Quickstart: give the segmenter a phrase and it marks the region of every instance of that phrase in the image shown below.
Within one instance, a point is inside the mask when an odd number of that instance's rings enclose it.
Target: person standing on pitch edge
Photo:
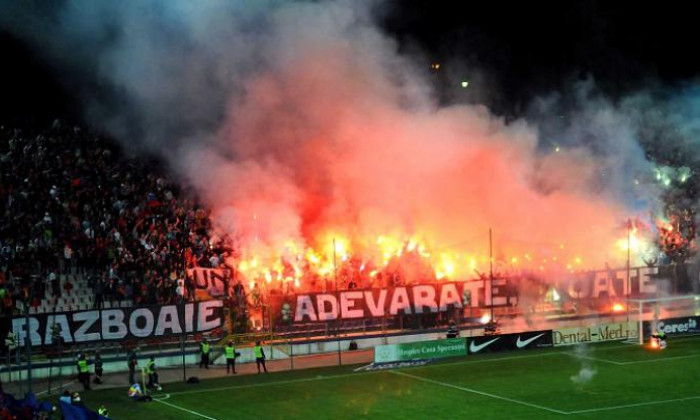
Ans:
[[[129,353],[128,358],[127,356],[127,361],[129,372],[129,384],[134,384],[135,382],[135,373],[138,362],[137,356],[134,350],[132,349]]]
[[[97,384],[101,384],[102,380],[103,370],[103,362],[100,355],[98,351],[96,351],[95,354],[94,365],[95,373],[95,377],[94,382]]]
[[[150,389],[156,389],[160,392],[163,388],[159,385],[158,376],[155,365],[155,357],[152,355],[147,363],[146,368],[146,374],[148,375],[148,379],[147,388]]]
[[[205,338],[200,345],[201,349],[201,357],[199,367],[202,368],[203,366],[207,369],[209,369],[210,344],[209,343]]]
[[[265,373],[267,373],[267,371],[265,363],[265,355],[260,341],[256,341],[256,344],[254,348],[254,353],[256,360],[256,362],[258,373],[261,373],[260,368],[261,364],[263,368]]]
[[[88,364],[84,354],[80,354],[77,364],[79,381],[83,384],[85,390],[90,390],[90,376]]]
[[[225,352],[227,367],[227,373],[231,373],[236,374],[235,365],[235,360],[237,355],[235,351],[235,348],[230,340],[225,348]]]

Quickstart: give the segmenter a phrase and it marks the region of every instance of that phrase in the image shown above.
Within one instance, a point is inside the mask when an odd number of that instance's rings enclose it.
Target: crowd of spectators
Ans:
[[[60,273],[78,272],[89,281],[95,294],[95,303],[98,307],[102,300],[131,300],[136,304],[170,303],[187,296],[186,273],[188,266],[208,265],[226,252],[220,245],[211,242],[209,234],[210,222],[208,212],[190,191],[184,190],[169,179],[166,169],[155,159],[128,156],[113,142],[87,129],[56,120],[45,125],[35,122],[0,126],[0,296],[4,313],[10,312],[19,298],[34,305],[45,296],[57,297],[70,292],[71,282],[59,282]]]

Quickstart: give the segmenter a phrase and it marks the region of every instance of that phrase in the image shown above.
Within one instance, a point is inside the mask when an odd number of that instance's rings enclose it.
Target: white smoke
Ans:
[[[572,354],[581,365],[578,373],[570,377],[570,380],[575,384],[579,386],[585,385],[593,379],[597,372],[593,367],[590,359],[588,345],[583,344],[576,345]]]
[[[71,80],[85,100],[87,115],[127,146],[159,153],[185,181],[196,186],[213,210],[215,226],[226,233],[233,232],[250,255],[278,249],[287,242],[316,246],[330,234],[353,238],[363,247],[381,235],[418,236],[438,248],[461,242],[495,228],[496,255],[550,254],[564,243],[570,257],[581,255],[589,269],[625,260],[612,248],[619,225],[633,213],[655,212],[658,192],[643,181],[651,169],[638,139],[640,121],[630,117],[636,107],[597,96],[591,80],[576,88],[571,107],[557,94],[535,102],[527,119],[508,123],[481,106],[438,107],[422,69],[409,57],[399,54],[396,42],[384,34],[375,21],[380,2],[358,0],[298,1],[249,0],[193,2],[185,0],[98,2],[91,0],[68,0],[30,8],[21,2],[4,5],[0,25],[29,41]],[[472,253],[486,255],[486,239],[466,243]],[[559,119],[562,109],[571,111]]]

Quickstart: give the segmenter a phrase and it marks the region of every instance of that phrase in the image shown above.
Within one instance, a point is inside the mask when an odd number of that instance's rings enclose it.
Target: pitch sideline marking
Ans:
[[[480,360],[469,360],[457,362],[436,364],[430,365],[430,367],[457,365],[470,364],[479,363],[494,362],[511,360],[529,358],[538,357],[542,357],[560,355],[566,355],[566,352],[547,352],[549,353],[516,356],[500,357],[496,357],[488,359]]]
[[[412,375],[391,371],[371,371],[337,375],[324,376],[280,381],[275,381],[253,384],[214,388],[202,390],[185,391],[169,393],[168,397],[172,395],[183,395],[240,389],[253,388],[268,386],[283,385],[329,379],[334,379],[347,377],[385,372],[408,376]],[[433,365],[429,367],[482,363],[536,357],[563,355],[574,357],[574,355],[566,352],[551,352],[538,355],[527,355],[507,357],[500,357],[482,360],[470,360],[458,362]],[[700,396],[686,398],[675,400],[668,400],[612,407],[606,407],[584,411],[580,413],[598,410],[602,411],[643,405],[660,404],[668,402],[680,401],[700,398]],[[506,397],[488,394],[491,397],[507,400],[553,412],[566,415],[579,413],[579,411],[567,412],[516,400],[511,400]],[[669,359],[695,357],[699,355],[692,355],[646,361],[618,362],[601,359],[600,360],[618,365],[622,365],[661,361]],[[617,346],[610,348],[597,350],[604,350],[624,348],[629,346]],[[445,384],[444,386],[461,388],[455,385]],[[470,390],[470,392],[480,393],[482,391]],[[161,401],[157,401],[166,404],[170,404]],[[423,380],[424,378],[417,377]]]
[[[170,394],[166,393],[167,394],[161,395],[163,396],[159,395],[157,397],[153,397],[154,400],[161,401],[166,400],[170,398]]]
[[[622,362],[619,364],[625,365],[643,363],[653,363],[665,361],[670,360],[685,359],[689,358],[700,357],[700,354],[692,354],[694,355],[679,356],[669,357],[654,359],[634,361]]]
[[[51,388],[51,391],[61,389],[59,388],[67,387],[71,385],[77,381],[73,380],[71,381],[61,385],[56,386]],[[36,396],[39,396],[48,393],[48,392],[49,391],[45,390],[37,393],[36,392]]]
[[[687,397],[675,399],[662,400],[646,402],[630,404],[614,406],[597,408],[581,410],[572,411],[565,414],[578,414],[605,411],[636,407],[652,405],[662,404],[666,403],[677,402],[700,399],[700,396],[694,396],[692,397]]]
[[[361,375],[378,373],[383,371],[370,371],[368,372],[354,373],[335,375],[313,377],[287,380],[266,382],[251,384],[205,389],[189,391],[183,391],[170,393],[170,395],[184,395],[222,391],[253,388],[269,386],[293,384],[298,383],[308,382],[329,379],[333,379]]]
[[[572,357],[572,358],[590,360],[603,362],[619,366],[624,365],[630,363],[634,363],[632,362],[620,362],[607,359],[598,358],[594,357],[578,355],[574,353],[565,353],[568,355]]]
[[[598,361],[620,366],[624,366],[633,364],[646,363],[654,363],[667,361],[672,360],[700,357],[700,354],[688,355],[684,356],[664,357],[656,359],[643,360],[633,361],[625,361],[621,362],[612,360],[599,358],[588,356],[581,356],[574,353],[565,353],[573,358],[585,359],[588,360]]]
[[[176,409],[182,411],[210,420],[218,420],[218,419],[211,417],[195,411],[167,402],[161,399],[154,399],[153,401],[157,402]]]
[[[618,350],[628,348],[630,348],[630,345],[638,345],[638,343],[626,343],[623,345],[618,345],[603,347],[596,349],[597,352],[606,351]],[[700,340],[700,334],[691,334],[678,337],[673,337],[671,343],[685,341],[691,341]]]
[[[174,392],[167,394],[172,396],[232,390],[253,388],[269,386],[284,385],[330,379],[335,379],[361,375],[375,374],[388,371],[383,370],[369,371],[335,375],[321,376],[305,378],[277,381],[259,383],[206,389]],[[474,360],[458,362],[431,365],[431,367],[456,365],[477,363],[494,362],[505,360],[511,360],[527,358],[560,355],[567,354],[563,352],[552,352],[550,353],[535,355],[527,355],[507,357],[501,357],[482,360]]]
[[[570,413],[563,411],[543,406],[501,396],[477,390],[430,379],[419,376],[413,375],[398,371],[390,371],[392,374],[411,378],[416,380],[463,391],[500,400],[522,405],[537,409],[565,415]]]

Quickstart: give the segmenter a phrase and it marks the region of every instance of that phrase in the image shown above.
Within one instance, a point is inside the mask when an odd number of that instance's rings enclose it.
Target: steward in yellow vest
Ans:
[[[83,384],[85,390],[90,390],[90,376],[88,364],[84,354],[79,355],[77,364],[79,381]]]
[[[229,341],[225,348],[225,352],[227,367],[227,373],[231,373],[236,374],[235,365],[235,360],[237,355],[232,341]]]
[[[205,338],[200,345],[201,353],[201,357],[199,367],[202,368],[203,366],[207,369],[209,369],[210,357],[210,345],[209,343]]]
[[[262,364],[265,373],[267,373],[267,370],[265,364],[265,355],[260,341],[256,341],[256,344],[253,350],[256,360],[256,362],[258,373],[261,373],[260,368]]]

